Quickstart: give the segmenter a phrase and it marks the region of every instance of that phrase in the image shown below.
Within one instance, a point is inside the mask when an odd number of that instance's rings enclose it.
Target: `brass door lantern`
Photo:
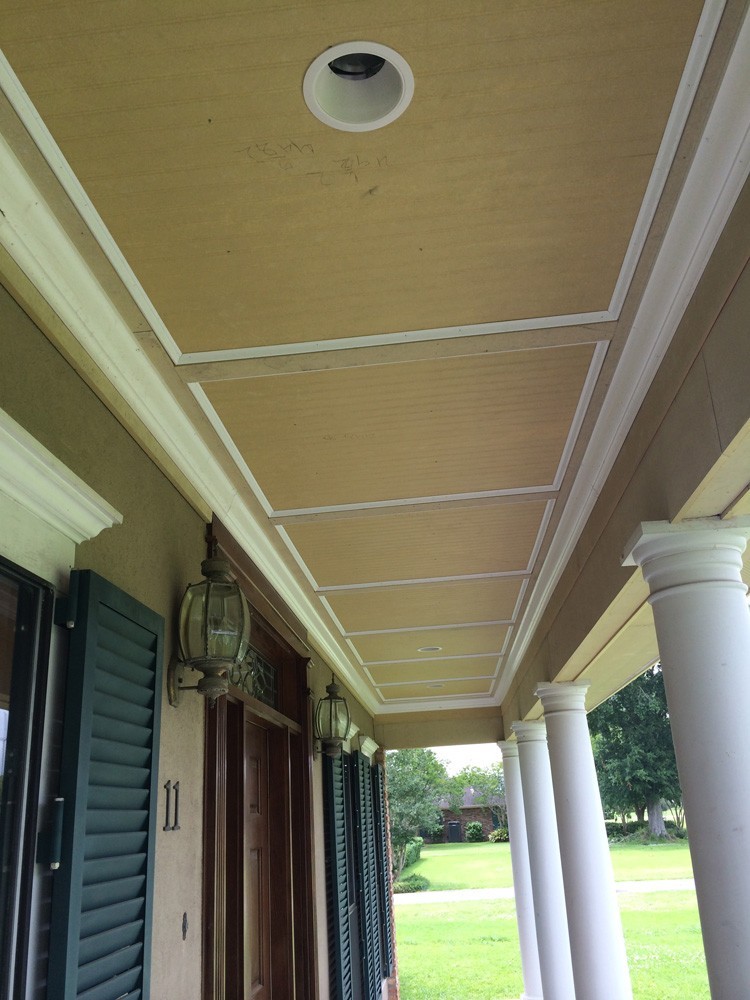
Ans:
[[[168,695],[170,704],[177,705],[181,690],[196,690],[208,698],[210,705],[227,692],[229,685],[228,674],[233,667],[242,662],[247,652],[250,635],[250,617],[246,599],[230,570],[229,563],[224,559],[213,557],[203,561],[200,569],[205,579],[187,587],[180,606],[178,626],[179,653],[177,662],[170,665],[168,676]],[[181,683],[185,665],[204,674],[195,687],[185,687]]]
[[[343,743],[348,737],[351,725],[351,719],[349,709],[346,701],[339,693],[339,688],[332,674],[332,681],[326,688],[327,696],[319,701],[315,714],[315,736],[320,742],[322,750],[329,756],[335,758],[341,756]]]

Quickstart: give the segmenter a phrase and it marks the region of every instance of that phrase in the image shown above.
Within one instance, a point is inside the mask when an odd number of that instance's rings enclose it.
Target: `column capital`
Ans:
[[[539,742],[547,742],[546,723],[542,720],[532,720],[530,721],[517,721],[512,723],[511,727],[517,738],[518,743]]]
[[[510,757],[518,757],[518,743],[515,741],[506,740],[504,741],[498,741],[497,744],[501,752],[503,759]]]
[[[642,522],[633,533],[625,547],[621,563],[626,566],[639,565],[655,557],[682,551],[698,550],[718,546],[727,546],[744,551],[750,532],[750,515],[744,515],[724,520],[714,517],[689,519],[681,522],[673,523],[666,521]]]
[[[697,518],[673,524],[666,522],[645,522],[639,526],[626,547],[623,565],[640,565],[651,593],[650,602],[683,586],[725,587],[746,589],[741,577],[742,557],[750,532],[750,516],[741,516],[723,521],[718,518]]]
[[[540,698],[546,716],[552,713],[566,711],[585,711],[585,701],[587,692],[591,681],[576,681],[574,682],[547,682],[538,684],[535,691],[535,695]]]

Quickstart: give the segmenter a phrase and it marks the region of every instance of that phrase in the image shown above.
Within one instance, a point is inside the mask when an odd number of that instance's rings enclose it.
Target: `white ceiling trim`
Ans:
[[[726,0],[706,0],[665,130],[639,213],[615,288],[609,309],[611,315],[618,319],[642,252],[693,103],[698,86],[726,4]]]
[[[362,665],[368,668],[375,666],[396,666],[400,664],[406,664],[427,663],[448,661],[480,659],[496,657],[502,655],[502,650],[491,650],[486,652],[469,654],[456,654],[441,656],[428,656],[413,658],[403,658],[380,661],[362,661]]]
[[[594,391],[609,345],[609,341],[601,341],[596,344],[584,384],[561,456],[553,482],[553,490],[559,490],[574,448]]]
[[[522,319],[390,333],[277,345],[188,353],[182,354],[177,363],[183,365],[237,361],[262,358],[290,356],[331,351],[345,351],[359,348],[474,337],[493,334],[511,333],[596,324],[613,321],[617,318],[608,311],[598,311],[557,316]],[[522,351],[528,348],[514,348]],[[267,377],[277,377],[270,373]]]
[[[263,574],[307,627],[313,643],[370,711],[377,710],[377,702],[336,642],[315,601],[308,598],[242,500],[236,488],[140,347],[139,343],[100,285],[4,139],[0,136],[0,242],[150,432],[242,546],[252,557]]]
[[[534,495],[545,494],[557,491],[560,487],[554,484],[517,487],[498,490],[492,490],[467,493],[438,495],[404,498],[305,508],[296,508],[284,510],[273,510],[270,516],[274,519],[306,518],[312,515],[388,509],[417,505],[424,505],[459,502],[463,501],[512,497],[524,497],[530,494]]]
[[[0,411],[0,491],[25,510],[76,544],[94,538],[103,530],[122,523],[123,517],[118,511],[68,468],[4,411]]]
[[[531,569],[516,570],[440,577],[407,579],[376,582],[354,583],[316,587],[317,592],[321,595],[345,591],[350,591],[400,586],[408,586],[448,582],[455,582],[527,576]]]
[[[437,693],[434,700],[426,700],[420,696],[405,698],[391,699],[387,702],[381,701],[378,710],[378,716],[401,714],[405,711],[405,707],[427,713],[453,710],[472,709],[487,707],[497,708],[497,704],[491,695],[481,694],[475,696],[442,694]],[[379,693],[381,700],[383,695]]]
[[[438,686],[453,683],[460,683],[466,681],[489,681],[493,680],[494,674],[482,674],[474,676],[441,678],[431,681],[401,681],[380,683],[376,685],[379,689],[393,689],[406,686],[418,685],[437,688]]]
[[[561,574],[575,546],[719,238],[750,171],[750,15],[746,14],[698,149],[681,192],[625,346],[545,562],[516,637],[497,697],[503,699]]]
[[[348,632],[344,633],[348,637],[357,637],[375,635],[388,635],[405,634],[423,631],[442,631],[456,629],[465,629],[491,626],[508,625],[512,623],[512,619],[497,620],[436,625],[411,626],[399,628]]]

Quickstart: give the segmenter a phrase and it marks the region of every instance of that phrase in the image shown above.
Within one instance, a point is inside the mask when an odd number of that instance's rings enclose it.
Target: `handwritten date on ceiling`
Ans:
[[[266,164],[288,175],[309,176],[322,187],[331,187],[338,183],[350,181],[358,184],[362,175],[366,177],[374,171],[381,171],[389,167],[388,154],[381,153],[360,152],[337,158],[319,154],[312,143],[295,141],[291,139],[255,141],[237,151],[255,164]]]

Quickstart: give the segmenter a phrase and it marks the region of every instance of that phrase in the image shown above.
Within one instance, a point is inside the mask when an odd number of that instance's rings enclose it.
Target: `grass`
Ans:
[[[424,845],[420,861],[404,870],[404,876],[416,873],[428,878],[431,890],[445,890],[482,887],[493,888],[504,888],[512,886],[512,878],[509,844],[465,844]],[[688,845],[684,840],[662,844],[635,845],[627,844],[612,845],[611,854],[616,881],[687,878],[693,877]]]
[[[396,930],[402,1000],[514,1000],[523,992],[514,904],[511,899],[440,904],[402,905],[396,906]],[[635,1000],[708,1000],[709,995],[695,894],[688,892],[618,894]],[[418,872],[430,880],[432,890],[511,886],[512,882],[508,844],[425,845],[420,861],[406,870],[407,874]],[[683,841],[661,845],[612,845],[611,852],[616,879],[620,881],[691,877],[692,871],[687,843]]]
[[[402,1000],[510,1000],[522,994],[522,981],[513,901],[499,901],[396,907],[396,930]],[[693,893],[622,894],[620,901],[635,1000],[708,1000],[709,996],[697,910]]]

